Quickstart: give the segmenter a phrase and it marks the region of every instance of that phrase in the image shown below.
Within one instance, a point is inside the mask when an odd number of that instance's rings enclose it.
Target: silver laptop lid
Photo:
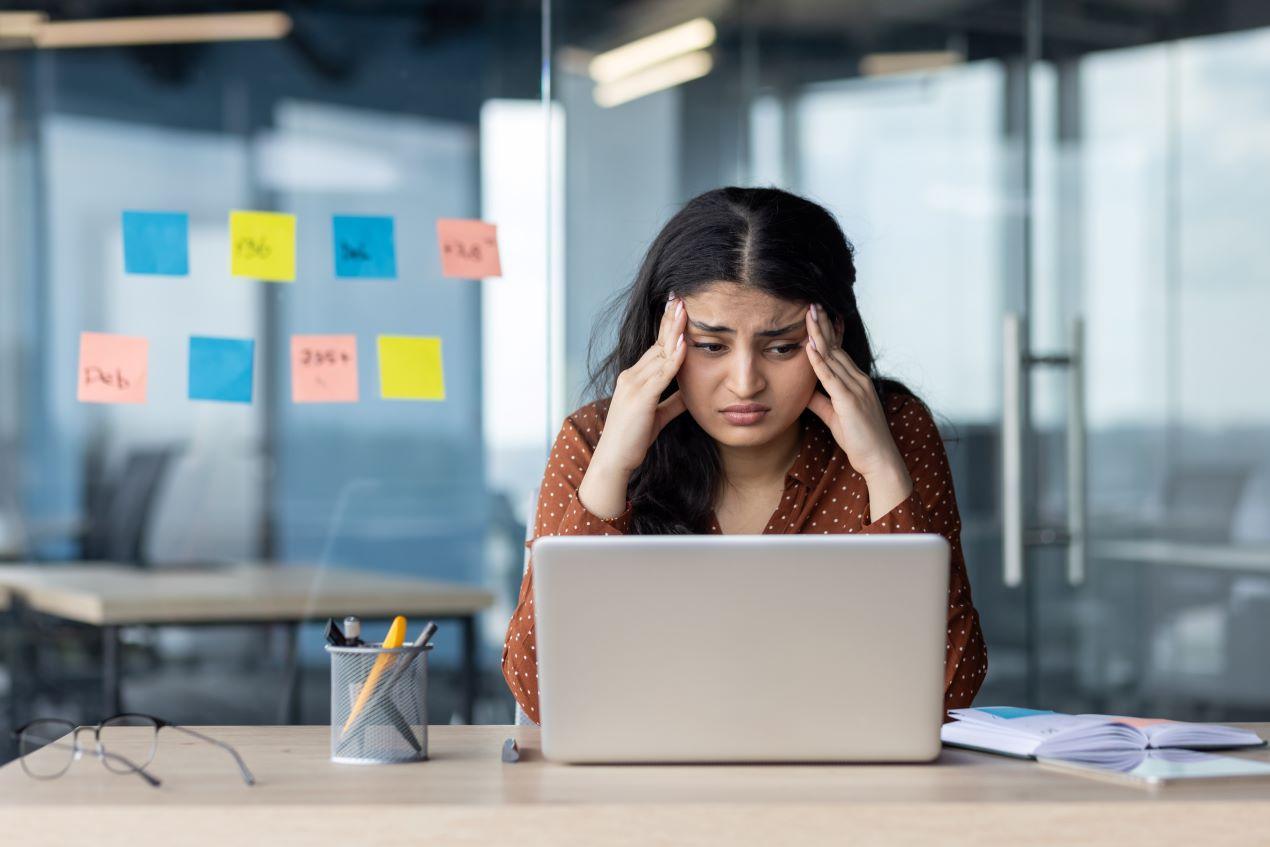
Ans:
[[[861,761],[930,759],[938,754],[942,715],[949,547],[941,535],[544,537],[533,546],[542,743],[547,757],[567,761]]]

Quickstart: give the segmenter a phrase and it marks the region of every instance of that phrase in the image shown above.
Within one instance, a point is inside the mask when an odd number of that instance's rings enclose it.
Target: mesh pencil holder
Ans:
[[[331,760],[339,763],[378,764],[427,760],[427,653],[433,646],[389,648],[368,645],[360,647],[325,646],[331,658]]]

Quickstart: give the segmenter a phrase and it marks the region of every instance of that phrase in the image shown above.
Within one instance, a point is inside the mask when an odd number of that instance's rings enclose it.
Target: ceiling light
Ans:
[[[717,35],[715,25],[707,18],[698,18],[597,55],[591,62],[588,69],[591,77],[595,82],[603,84],[618,80],[677,56],[705,49],[714,43]]]
[[[36,29],[35,46],[43,48],[61,48],[276,39],[285,37],[291,30],[292,22],[289,16],[280,12],[241,13],[117,18],[44,23]]]
[[[47,20],[47,15],[42,12],[16,11],[14,12],[0,12],[0,43],[7,42],[25,42],[28,46],[34,39],[38,30]]]
[[[860,62],[860,72],[866,76],[878,76],[935,70],[959,64],[965,61],[965,57],[957,51],[915,51],[909,52],[875,53],[864,56]]]
[[[613,82],[596,85],[593,94],[595,102],[602,107],[612,107],[707,75],[713,67],[712,55],[705,51],[698,51],[675,58]]]

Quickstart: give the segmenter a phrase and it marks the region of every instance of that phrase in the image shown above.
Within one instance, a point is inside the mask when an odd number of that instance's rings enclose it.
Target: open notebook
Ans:
[[[1123,760],[1125,753],[1154,748],[1218,749],[1262,746],[1267,743],[1250,731],[1225,726],[1107,715],[1073,715],[1014,707],[980,707],[950,710],[949,714],[955,720],[942,726],[941,739],[947,744],[1026,758],[1044,757],[1112,762]]]

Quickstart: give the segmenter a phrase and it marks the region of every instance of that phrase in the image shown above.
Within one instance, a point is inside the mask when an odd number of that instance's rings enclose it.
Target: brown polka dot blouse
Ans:
[[[947,631],[945,677],[946,708],[969,707],[981,685],[987,670],[987,655],[966,572],[960,538],[961,526],[947,457],[937,428],[926,406],[912,397],[894,396],[885,403],[889,426],[915,486],[910,496],[876,522],[870,522],[869,494],[863,477],[856,473],[826,427],[815,417],[807,414],[800,448],[786,478],[783,500],[771,517],[764,534],[897,533],[934,532],[946,537],[952,549]],[[533,538],[549,535],[618,535],[626,533],[631,519],[630,503],[624,513],[605,521],[587,510],[576,495],[602,431],[608,400],[584,406],[566,419],[551,452],[539,493]],[[523,578],[517,607],[508,626],[502,659],[503,674],[524,712],[537,723],[539,717],[532,562]],[[720,533],[716,519],[710,532]]]

